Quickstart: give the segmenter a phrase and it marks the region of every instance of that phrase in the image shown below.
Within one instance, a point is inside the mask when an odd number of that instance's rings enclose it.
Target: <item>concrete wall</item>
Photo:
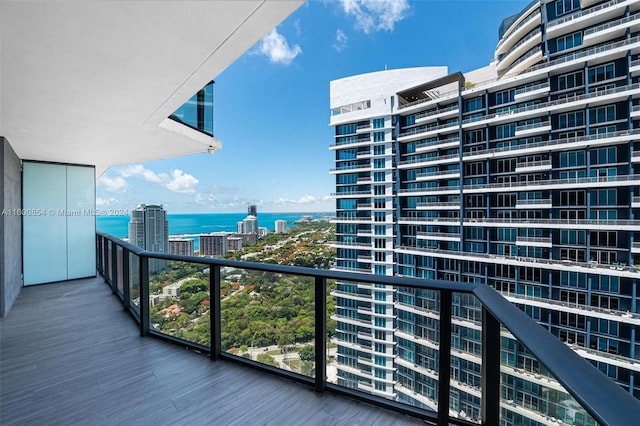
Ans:
[[[21,165],[20,160],[7,140],[0,136],[0,173],[3,177],[0,181],[0,236],[0,318],[7,315],[22,288],[22,217],[14,212],[22,208],[21,191]]]

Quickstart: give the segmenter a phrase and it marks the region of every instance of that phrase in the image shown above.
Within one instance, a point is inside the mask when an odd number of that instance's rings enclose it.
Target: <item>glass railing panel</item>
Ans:
[[[452,293],[452,303],[451,364],[449,413],[451,417],[478,423],[481,419],[482,354],[482,306],[474,295],[463,293]]]
[[[116,289],[119,296],[122,297],[124,290],[123,286],[124,281],[123,270],[123,248],[117,244],[116,248],[117,256],[117,264],[116,285]]]
[[[291,372],[311,377],[315,374],[314,349],[315,325],[315,307],[314,278],[292,275],[225,267],[221,269],[221,345],[222,351]]]
[[[177,338],[201,346],[210,347],[210,269],[208,265],[199,263],[150,259],[149,280],[149,318],[150,330]]]
[[[503,327],[501,327],[500,398],[500,412],[501,424],[507,425],[534,424],[566,424],[578,426],[595,426],[597,423],[548,371],[531,352],[518,341]]]
[[[327,335],[325,351],[326,351],[326,375],[325,379],[329,383],[337,384],[337,346],[336,328],[337,322],[335,318],[336,312],[336,305],[337,297],[335,293],[337,286],[336,280],[328,280],[326,282],[326,327]]]
[[[136,314],[138,319],[140,316],[140,257],[132,253],[129,253],[129,283],[130,307],[132,311]]]
[[[397,356],[394,362],[397,369],[397,381],[395,385],[397,400],[412,406],[436,413],[439,407],[438,398],[440,375],[440,292],[433,290],[417,289],[402,287],[395,287],[395,297],[396,301],[393,314],[396,318],[397,327],[394,338],[394,343],[397,349]]]
[[[439,320],[440,298],[439,292],[359,282],[338,281],[331,293],[335,300],[335,313],[330,316],[328,330],[335,326],[335,333],[328,345],[330,355],[335,357],[328,360],[327,376],[329,382],[353,390],[399,402],[432,412],[435,418],[438,406],[439,334]]]

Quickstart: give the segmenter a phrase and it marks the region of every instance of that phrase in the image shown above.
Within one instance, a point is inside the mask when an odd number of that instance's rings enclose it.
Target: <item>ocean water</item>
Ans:
[[[235,232],[237,228],[237,223],[247,217],[247,213],[199,213],[195,214],[167,214],[170,236],[183,235],[193,235],[195,242],[195,250],[199,249],[199,240],[195,235],[214,232]],[[265,227],[270,231],[275,230],[275,220],[284,220],[288,222],[289,226],[293,226],[294,222],[305,216],[309,216],[313,219],[328,218],[334,214],[326,212],[309,212],[307,213],[258,213],[258,222],[260,227]],[[130,220],[129,215],[123,216],[96,216],[96,223],[97,230],[119,238],[128,238],[128,224]]]

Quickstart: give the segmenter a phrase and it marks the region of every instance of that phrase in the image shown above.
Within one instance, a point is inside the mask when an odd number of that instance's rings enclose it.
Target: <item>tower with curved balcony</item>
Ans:
[[[630,393],[640,399],[640,308],[637,304],[640,261],[640,1],[557,0],[533,2],[501,24],[494,60],[484,68],[462,73],[434,67],[384,71],[345,78],[331,82],[331,124],[335,130],[335,156],[337,269],[490,285]],[[340,282],[337,286],[337,381],[343,385],[419,407],[435,409],[441,372],[438,367],[439,295],[434,292]],[[589,425],[595,423],[545,372],[545,368],[504,330],[501,337],[501,418],[504,425],[563,423]],[[478,303],[467,295],[454,296],[450,381],[450,414],[463,420],[480,421],[481,311]]]

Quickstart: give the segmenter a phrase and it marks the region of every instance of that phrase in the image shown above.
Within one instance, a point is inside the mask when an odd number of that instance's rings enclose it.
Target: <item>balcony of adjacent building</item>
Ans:
[[[640,7],[634,0],[612,0],[598,5],[592,6],[595,2],[592,0],[588,0],[582,3],[582,9],[554,20],[548,23],[546,29],[548,38],[554,38],[565,33],[569,27],[574,27],[587,28],[598,24],[599,23],[609,21],[624,15],[625,9],[628,7],[630,11],[638,11]]]
[[[521,12],[520,16],[505,29],[496,47],[495,55],[497,56],[506,54],[511,50],[513,50],[514,46],[521,41],[524,36],[542,23],[541,16],[540,5],[537,3],[531,3],[526,9]]]
[[[630,129],[583,136],[553,139],[517,145],[511,145],[502,147],[463,153],[463,161],[474,161],[492,158],[500,158],[516,156],[521,156],[538,153],[546,153],[552,151],[560,151],[590,147],[594,146],[620,144],[640,140],[640,129]],[[636,160],[636,153],[640,151],[634,151],[632,158],[633,163],[640,160]]]
[[[636,83],[593,92],[586,94],[569,96],[556,100],[536,103],[532,105],[517,108],[513,108],[508,111],[483,115],[463,120],[462,125],[463,129],[468,130],[476,128],[480,128],[489,124],[491,125],[512,122],[527,119],[538,116],[546,117],[549,112],[558,113],[578,108],[583,107],[588,103],[590,107],[627,99],[630,96],[636,96],[640,94],[640,84]],[[520,93],[531,95],[535,93],[544,94],[548,89],[548,84],[541,84],[532,86],[532,90]],[[517,131],[515,136],[521,136],[534,127],[530,127],[525,129],[520,129],[520,135]]]
[[[457,131],[458,127],[458,123],[455,119],[454,121],[440,124],[435,124],[423,125],[416,127],[401,130],[398,136],[398,142],[409,142],[438,135],[437,134]]]
[[[10,317],[2,320],[2,424],[51,420],[69,422],[102,423],[111,421],[141,423],[155,422],[195,423],[212,421],[228,423],[287,422],[291,417],[306,423],[348,423],[365,421],[401,424],[428,420],[444,425],[496,424],[509,411],[519,411],[543,418],[559,417],[563,410],[539,410],[502,398],[498,390],[509,365],[500,365],[500,338],[506,330],[545,365],[544,379],[565,398],[578,397],[575,405],[582,416],[594,415],[602,424],[620,424],[620,404],[624,404],[625,416],[640,409],[638,402],[540,327],[519,310],[486,286],[302,268],[148,253],[112,237],[97,235],[97,266],[103,277],[34,287],[23,290]],[[368,297],[332,290],[330,294],[357,300],[361,315],[377,315],[371,307],[384,294],[392,298],[396,288],[428,289],[438,296],[440,309],[432,312],[441,327],[436,344],[406,331],[397,335],[427,344],[438,352],[440,370],[431,372],[439,380],[451,383],[430,396],[396,381],[386,391],[374,385],[349,389],[337,384],[340,367],[335,364],[336,345],[327,335],[329,292],[333,280],[361,283],[372,292]],[[326,348],[315,352],[312,361],[303,361],[295,348],[283,353],[280,344],[267,336],[252,333],[245,348],[229,342],[231,314],[244,315],[232,308],[225,296],[226,275],[255,274],[288,286],[297,285],[314,295],[311,309],[305,308],[311,324],[312,338],[299,340],[293,347],[309,346]],[[165,301],[167,312],[161,314],[152,297],[157,279],[178,281],[184,278],[150,273],[147,262],[157,257],[168,261],[174,271],[184,266],[197,276],[204,299],[189,312],[187,320],[171,325],[166,320],[175,301]],[[483,307],[483,320],[475,325],[484,336],[482,351],[475,355],[451,346],[451,335],[443,330],[468,324],[446,307],[461,294],[476,298]],[[450,356],[483,362],[481,387],[449,373]],[[449,389],[471,392],[482,402],[475,414],[451,409],[455,396]],[[369,369],[380,365],[376,350],[357,363]],[[334,320],[358,326],[372,323],[335,313]],[[398,392],[412,392],[414,405],[399,402]],[[393,353],[386,361],[403,365],[409,363]],[[358,344],[353,350],[368,352],[370,348]],[[423,367],[412,362],[410,367],[419,373]],[[418,408],[418,401],[429,402],[426,408]],[[247,407],[246,400],[261,401]],[[70,385],[60,391],[61,381]],[[43,397],[24,398],[26,393]],[[47,352],[39,351],[45,341]],[[368,401],[366,407],[355,401]]]
[[[499,264],[515,266],[533,267],[558,271],[577,272],[587,274],[606,275],[639,279],[640,275],[640,268],[630,262],[622,262],[614,261],[603,263],[595,261],[583,261],[525,256],[491,253],[468,252],[427,247],[416,245],[399,245],[393,250],[397,253],[402,253],[418,255],[429,255],[430,257],[477,261],[492,264]],[[472,222],[472,226],[479,222]]]

